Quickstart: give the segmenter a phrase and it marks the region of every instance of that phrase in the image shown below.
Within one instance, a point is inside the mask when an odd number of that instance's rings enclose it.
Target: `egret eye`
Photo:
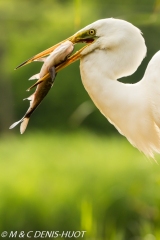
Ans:
[[[92,36],[96,34],[96,31],[94,29],[90,29],[89,31],[89,35],[93,35]]]

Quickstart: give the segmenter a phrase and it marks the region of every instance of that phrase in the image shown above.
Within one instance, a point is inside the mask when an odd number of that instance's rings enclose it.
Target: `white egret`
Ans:
[[[82,81],[85,88],[91,98],[97,107],[106,118],[117,128],[119,132],[127,138],[131,144],[137,148],[147,156],[154,157],[154,153],[160,153],[160,50],[156,53],[149,63],[143,78],[138,82],[134,84],[124,84],[116,79],[133,74],[141,63],[146,54],[146,47],[144,39],[139,29],[130,23],[123,20],[110,18],[99,20],[87,26],[76,33],[67,39],[74,43],[83,42],[89,43],[84,48],[73,55],[63,64],[57,67],[57,71],[68,65],[74,61],[80,58],[80,69]],[[46,50],[23,63],[19,66],[22,66],[48,54],[56,47],[60,44],[58,44]]]

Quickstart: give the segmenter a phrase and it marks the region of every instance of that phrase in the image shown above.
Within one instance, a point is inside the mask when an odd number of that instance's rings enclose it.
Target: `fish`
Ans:
[[[39,79],[45,76],[52,67],[53,66],[55,67],[66,60],[70,55],[72,52],[74,48],[74,47],[73,43],[68,40],[69,41],[67,41],[63,43],[58,47],[46,58],[40,58],[34,61],[44,61],[44,63],[40,71],[40,73],[34,75],[28,80]],[[50,74],[52,75],[51,71]]]
[[[27,128],[30,117],[35,110],[37,108],[44,98],[48,93],[52,87],[54,83],[56,75],[56,67],[62,63],[63,62],[65,62],[72,52],[74,48],[73,42],[67,41],[60,45],[47,57],[42,59],[38,59],[38,61],[43,61],[44,63],[41,68],[40,73],[34,75],[28,80],[38,79],[42,79],[48,72],[51,76],[44,81],[43,81],[38,84],[37,85],[35,92],[30,96],[29,97],[24,99],[25,101],[26,99],[30,101],[30,105],[27,111],[23,117],[18,121],[12,124],[8,129],[12,129],[20,123],[21,123],[20,128],[20,133],[23,134]]]

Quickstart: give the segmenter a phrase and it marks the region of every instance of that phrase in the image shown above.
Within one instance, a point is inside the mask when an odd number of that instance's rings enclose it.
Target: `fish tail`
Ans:
[[[23,117],[22,119],[12,124],[9,128],[10,129],[12,129],[16,126],[23,121]]]
[[[24,133],[26,129],[30,118],[28,117],[23,117],[22,119],[12,124],[9,128],[9,129],[13,129],[15,127],[20,123],[21,123],[20,128],[20,133],[23,134]]]
[[[24,133],[26,129],[30,118],[28,117],[24,117],[22,121],[21,122],[20,129],[20,133],[23,134]]]

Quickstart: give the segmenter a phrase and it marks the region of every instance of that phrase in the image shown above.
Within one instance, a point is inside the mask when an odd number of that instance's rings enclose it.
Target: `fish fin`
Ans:
[[[30,107],[31,105],[34,100],[35,94],[33,93],[32,95],[27,98],[23,99],[24,100],[29,100],[30,102]]]
[[[40,77],[39,73],[37,74],[36,74],[29,78],[29,80],[33,80],[41,78]]]
[[[9,128],[10,129],[12,129],[16,126],[23,121],[23,117],[22,119],[12,124]]]
[[[20,129],[20,133],[23,134],[24,133],[26,129],[30,118],[26,117],[24,117],[21,122]]]
[[[33,88],[38,85],[42,82],[48,79],[49,77],[50,79],[50,75],[48,72],[46,75],[39,79],[37,79],[39,80],[25,91],[29,91]]]
[[[35,59],[34,61],[43,62],[45,62],[46,58],[37,58],[39,59]]]
[[[31,89],[40,84],[43,80],[38,80],[38,81],[26,90],[26,91],[30,91]],[[28,98],[27,97],[27,99],[28,99]]]
[[[53,66],[48,69],[49,71],[50,76],[52,80],[53,83],[56,76],[56,71],[54,66]]]

